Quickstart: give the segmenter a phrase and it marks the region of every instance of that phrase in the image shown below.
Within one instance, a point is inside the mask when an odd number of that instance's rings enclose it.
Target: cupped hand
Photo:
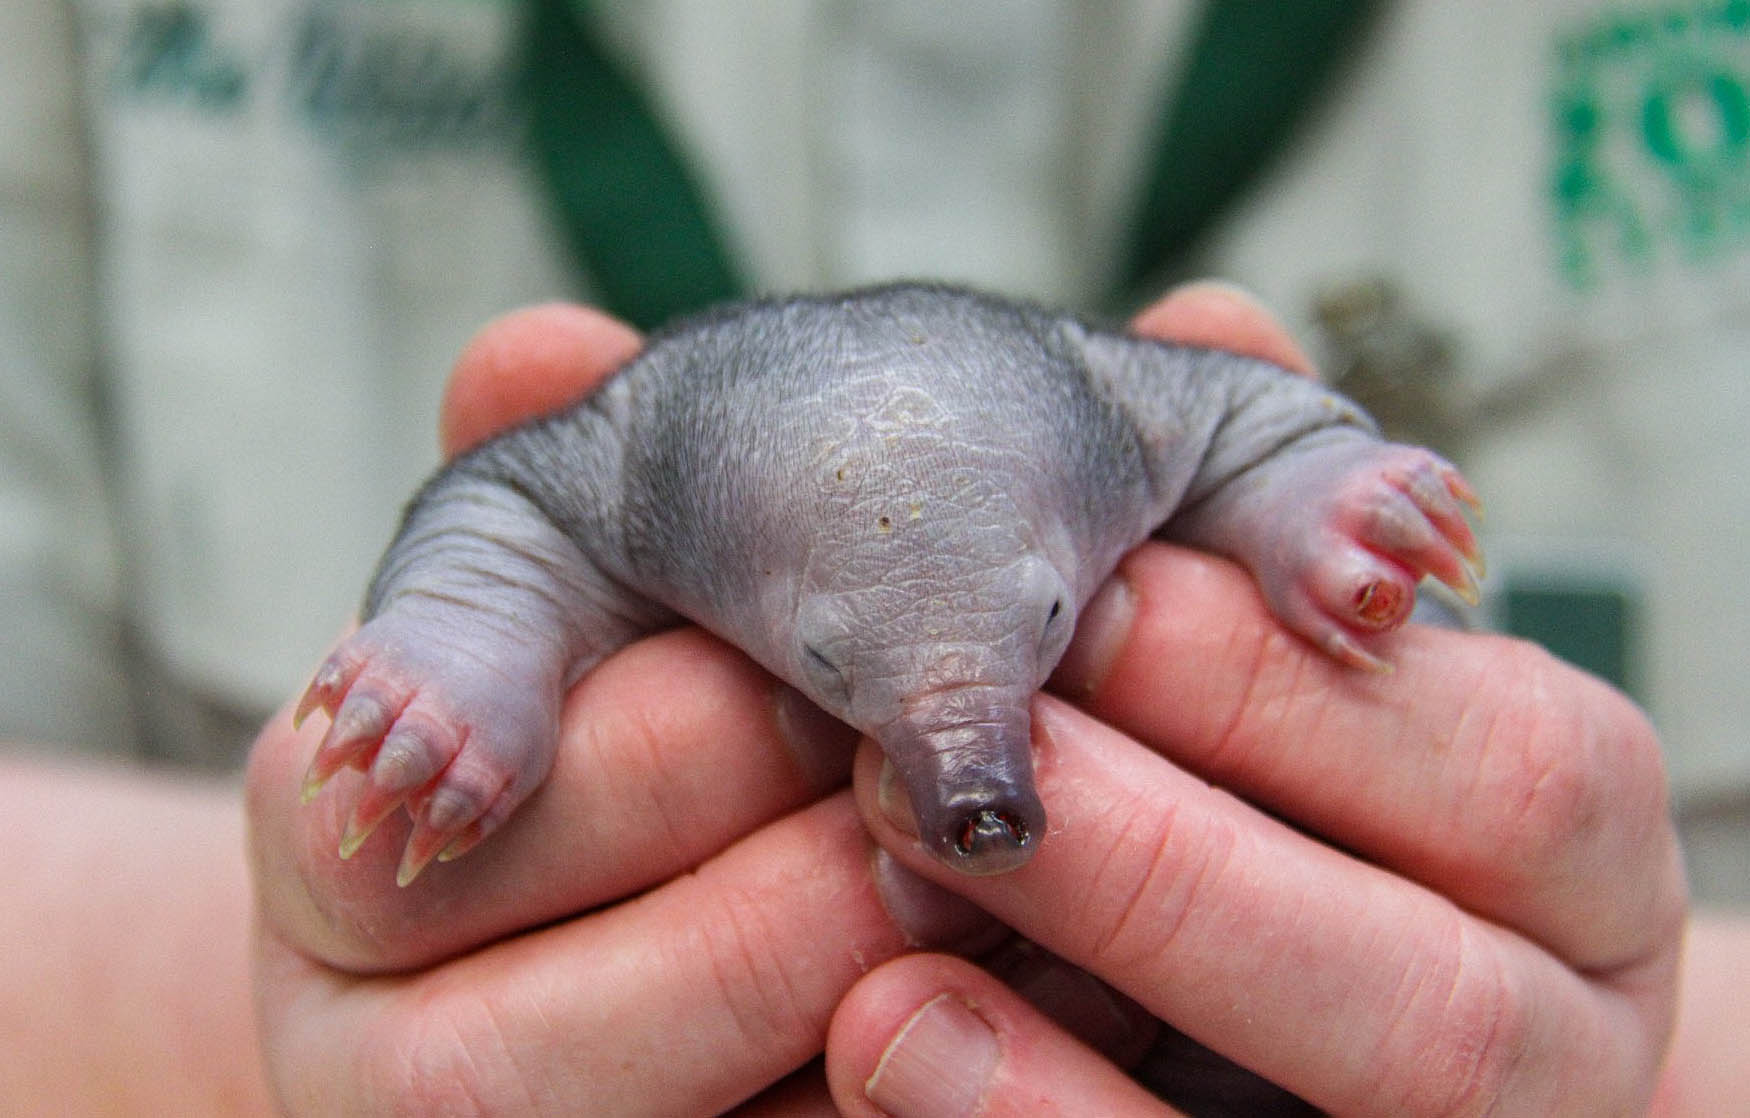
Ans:
[[[920,943],[953,944],[990,926],[979,912],[896,868],[871,845],[845,787],[856,738],[732,649],[692,628],[643,640],[597,667],[567,697],[559,755],[549,781],[502,831],[464,859],[434,866],[406,890],[393,885],[393,866],[408,824],[399,812],[346,861],[337,856],[354,771],[337,774],[339,787],[300,807],[299,782],[322,730],[314,723],[294,731],[288,705],[260,735],[247,773],[251,852],[257,899],[257,1005],[273,1089],[293,1113],[717,1113],[752,1099],[769,1114],[830,1110],[816,1060],[834,1007],[866,970]],[[460,358],[444,404],[441,437],[446,455],[460,452],[501,427],[584,394],[642,344],[631,329],[585,308],[549,306],[516,313],[486,328]]]
[[[1150,1069],[1168,1099],[1240,1107],[1219,1113],[1319,1110],[1347,1114],[1644,1114],[1671,1030],[1686,893],[1657,741],[1642,713],[1615,691],[1520,641],[1410,626],[1381,642],[1396,670],[1383,676],[1346,669],[1281,630],[1244,574],[1227,562],[1158,543],[1136,550],[1086,610],[1073,648],[1034,710],[1037,783],[1053,822],[1034,860],[1007,876],[951,879],[909,834],[910,812],[877,751],[865,744],[855,772],[859,804],[873,834],[904,865],[959,891],[1011,927],[1172,1026],[1173,1052]],[[977,967],[927,953],[891,961],[859,983],[835,1016],[826,1063],[836,1102],[845,1114],[902,1117],[1039,1113],[1167,1113],[1165,1107]],[[1240,296],[1206,288],[1150,309],[1136,327],[1165,337],[1228,345],[1305,367],[1290,341]]]

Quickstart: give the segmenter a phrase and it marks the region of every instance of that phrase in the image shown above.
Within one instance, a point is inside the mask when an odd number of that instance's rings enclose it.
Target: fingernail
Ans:
[[[1094,596],[1083,610],[1072,641],[1051,677],[1051,686],[1060,693],[1078,697],[1088,697],[1098,691],[1127,641],[1136,613],[1136,593],[1123,574],[1114,574]]]
[[[918,833],[915,816],[906,790],[901,786],[895,769],[889,760],[884,758],[877,783],[877,805],[883,816],[901,833],[915,837]]]
[[[787,685],[779,685],[775,690],[775,719],[781,740],[794,759],[801,774],[813,789],[822,792],[838,787],[848,780],[858,738],[857,732],[823,711],[799,691]]]
[[[974,944],[1002,931],[1001,925],[972,902],[914,873],[898,862],[885,850],[877,848],[872,860],[872,876],[883,907],[905,936],[909,947],[939,949],[962,948],[970,950]]]
[[[868,1100],[892,1118],[959,1118],[974,1114],[1001,1054],[996,1034],[985,1021],[952,995],[943,994],[924,1005],[907,1020],[890,1043],[864,1088]]]

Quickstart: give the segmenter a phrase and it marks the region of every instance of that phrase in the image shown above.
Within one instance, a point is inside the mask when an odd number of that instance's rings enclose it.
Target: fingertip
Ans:
[[[963,1065],[979,1055],[987,1075],[993,1059],[996,1036],[985,1019],[978,1019],[979,1028],[968,1029],[965,1015],[974,1013],[969,1004],[996,982],[971,964],[937,954],[912,954],[887,962],[862,978],[840,1001],[829,1024],[825,1056],[827,1077],[834,1099],[844,1114],[873,1117],[907,1110],[906,1101],[893,1096],[910,1093],[914,1113],[918,1110],[916,1094],[930,1087],[920,1080],[921,1072],[938,1058],[943,1041],[958,1033],[958,1047],[975,1049],[952,1054],[963,1064],[962,1073],[936,1085],[938,1092],[980,1091],[982,1084],[967,1083],[971,1069]]]
[[[588,393],[641,349],[643,338],[635,329],[602,311],[582,305],[551,303],[514,310],[488,323],[475,334],[456,361],[442,401],[439,424],[440,444],[445,457],[453,457],[509,426],[560,407]]]
[[[1130,328],[1141,336],[1239,353],[1274,363],[1304,376],[1315,377],[1312,360],[1257,298],[1238,286],[1214,280],[1199,280],[1175,288],[1133,317]]]
[[[1123,1071],[1048,1018],[996,978],[968,962],[945,955],[913,954],[894,959],[870,972],[841,1001],[829,1027],[826,1051],[827,1078],[836,1103],[846,1115],[899,1118],[915,1115],[1022,1112],[1020,1106],[1067,1113],[1121,1113],[1150,1099]]]

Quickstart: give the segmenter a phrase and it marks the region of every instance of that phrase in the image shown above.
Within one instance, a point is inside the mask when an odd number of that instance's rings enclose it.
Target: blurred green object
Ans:
[[[589,276],[596,302],[642,329],[650,329],[682,313],[743,294],[744,286],[731,263],[704,192],[642,91],[618,68],[589,29],[581,0],[530,0],[523,72],[533,152],[549,186],[557,217],[580,268]]]
[[[1555,655],[1614,684],[1632,696],[1640,698],[1634,653],[1639,597],[1633,590],[1601,578],[1544,576],[1510,578],[1502,596],[1502,627],[1512,634],[1534,640]]]
[[[1271,3],[1254,0],[1208,0],[1194,40],[1189,65],[1163,108],[1139,208],[1129,232],[1130,254],[1118,279],[1118,299],[1135,303],[1152,296],[1180,265],[1181,258],[1258,176],[1332,84],[1347,59],[1388,5],[1382,0],[1293,0]]]

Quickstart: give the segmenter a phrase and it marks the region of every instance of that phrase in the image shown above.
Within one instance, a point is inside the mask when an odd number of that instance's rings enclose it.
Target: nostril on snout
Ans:
[[[1024,819],[1014,812],[1000,808],[981,808],[966,815],[954,835],[953,846],[962,871],[977,874],[995,874],[1018,867],[1030,858],[1033,837]]]
[[[1024,822],[1012,813],[996,809],[982,809],[971,814],[964,820],[955,846],[962,856],[971,856],[983,849],[993,846],[1005,849],[1026,845],[1029,836]]]

